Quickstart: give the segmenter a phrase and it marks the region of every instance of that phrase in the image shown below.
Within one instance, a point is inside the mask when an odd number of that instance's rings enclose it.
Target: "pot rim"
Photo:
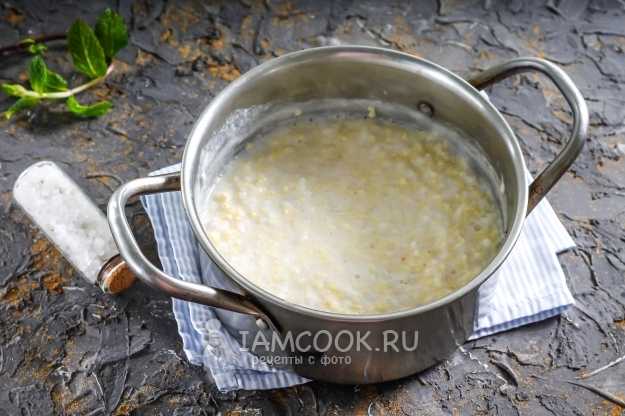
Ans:
[[[528,201],[528,192],[525,161],[517,138],[505,119],[489,100],[463,78],[437,64],[410,54],[386,48],[365,46],[344,45],[311,48],[289,53],[265,62],[249,71],[232,82],[219,93],[201,113],[187,137],[187,142],[183,153],[181,169],[181,191],[184,208],[193,230],[203,249],[224,274],[234,281],[252,298],[259,298],[265,302],[277,305],[288,310],[316,318],[334,321],[363,323],[387,321],[416,315],[448,305],[475,290],[494,274],[508,256],[518,240],[526,216]],[[193,178],[190,172],[201,150],[201,144],[207,126],[217,111],[240,86],[291,61],[306,58],[312,55],[336,54],[337,53],[369,53],[428,67],[447,77],[458,84],[477,101],[489,110],[510,137],[510,146],[513,152],[519,201],[516,207],[513,224],[498,252],[484,268],[464,286],[433,302],[413,308],[382,314],[350,315],[316,310],[289,302],[252,283],[227,262],[225,258],[219,253],[208,238],[197,214],[193,200]]]

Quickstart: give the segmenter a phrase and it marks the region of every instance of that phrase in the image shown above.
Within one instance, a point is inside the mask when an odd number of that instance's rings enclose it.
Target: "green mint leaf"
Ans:
[[[29,68],[29,79],[31,87],[34,91],[39,93],[48,92],[58,92],[67,90],[67,82],[58,74],[48,69],[44,61],[40,56],[36,56],[31,61]]]
[[[70,96],[66,101],[66,104],[70,112],[79,117],[87,118],[88,117],[96,117],[105,114],[111,108],[112,104],[108,101],[103,101],[90,105],[83,105],[78,102],[74,96]]]
[[[47,70],[46,65],[41,57],[37,56],[31,60],[28,71],[29,80],[32,90],[39,93],[45,92],[45,83],[47,74]]]
[[[106,9],[102,15],[98,19],[95,28],[95,33],[103,49],[105,55],[110,61],[120,49],[124,48],[128,43],[128,35],[126,26],[122,17],[110,9]]]
[[[22,86],[18,84],[2,84],[1,86],[0,84],[0,89],[6,94],[12,96],[20,97],[24,96],[27,92],[27,90]]]
[[[83,21],[79,19],[73,23],[68,32],[68,47],[71,54],[75,68],[91,79],[105,75],[107,68],[104,52],[101,45],[92,29]]]
[[[9,109],[2,113],[4,117],[8,120],[9,119],[18,112],[29,108],[33,107],[39,103],[39,99],[32,97],[22,97],[15,102]]]
[[[34,39],[29,37],[22,40],[18,43],[21,45],[27,46],[26,50],[30,53],[34,55],[37,55],[42,54],[48,50],[46,49],[48,49],[46,45],[42,43],[37,43]]]
[[[68,88],[67,82],[65,80],[61,75],[52,71],[48,70],[47,75],[46,82],[45,86],[46,92],[57,92],[66,91]]]
[[[46,52],[48,48],[45,44],[37,43],[33,43],[28,46],[27,49],[28,52],[34,55],[40,55]]]

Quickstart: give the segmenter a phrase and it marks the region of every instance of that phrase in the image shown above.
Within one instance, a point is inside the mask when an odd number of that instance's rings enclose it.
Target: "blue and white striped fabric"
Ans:
[[[513,251],[496,275],[479,289],[478,310],[471,339],[477,338],[542,320],[559,314],[574,302],[556,254],[576,246],[557,217],[549,203],[545,200],[539,204],[527,219],[519,240]],[[239,344],[225,329],[212,308],[193,303],[173,299],[173,309],[186,355],[191,363],[204,366],[209,372],[220,391],[264,389],[286,387],[309,381],[289,371],[276,369],[254,359],[253,354],[241,350]],[[153,225],[159,256],[165,272],[179,279],[229,289],[233,287],[227,282],[221,281],[212,270],[210,261],[197,242],[185,214],[180,196],[179,192],[142,196],[142,201]],[[159,170],[154,174],[176,171],[179,165]]]

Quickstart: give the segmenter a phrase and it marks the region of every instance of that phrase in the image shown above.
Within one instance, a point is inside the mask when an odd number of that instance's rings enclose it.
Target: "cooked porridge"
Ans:
[[[458,289],[479,273],[499,249],[502,234],[500,214],[493,197],[464,158],[452,150],[447,141],[430,132],[415,130],[374,119],[307,122],[278,129],[259,140],[252,142],[228,164],[209,197],[204,225],[213,244],[231,265],[256,285],[290,302],[314,309],[345,314],[371,314],[392,312],[429,303]]]

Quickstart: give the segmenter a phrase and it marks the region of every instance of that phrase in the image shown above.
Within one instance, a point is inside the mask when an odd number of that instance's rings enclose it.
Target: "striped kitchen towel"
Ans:
[[[544,199],[527,218],[523,231],[513,251],[494,277],[479,289],[478,310],[471,339],[477,338],[542,320],[559,314],[574,302],[566,283],[565,278],[556,254],[574,247],[574,243],[548,202]],[[274,368],[254,358],[252,354],[241,349],[238,343],[224,327],[214,309],[194,303],[173,299],[173,310],[183,342],[184,351],[191,363],[204,366],[209,372],[218,388],[222,391],[280,388],[303,383],[308,380],[286,370]],[[211,263],[197,242],[186,217],[179,192],[150,195],[141,198],[153,226],[160,259],[165,272],[182,280],[230,289],[230,285],[212,272]],[[159,171],[154,174],[173,172],[180,168],[176,165]]]

